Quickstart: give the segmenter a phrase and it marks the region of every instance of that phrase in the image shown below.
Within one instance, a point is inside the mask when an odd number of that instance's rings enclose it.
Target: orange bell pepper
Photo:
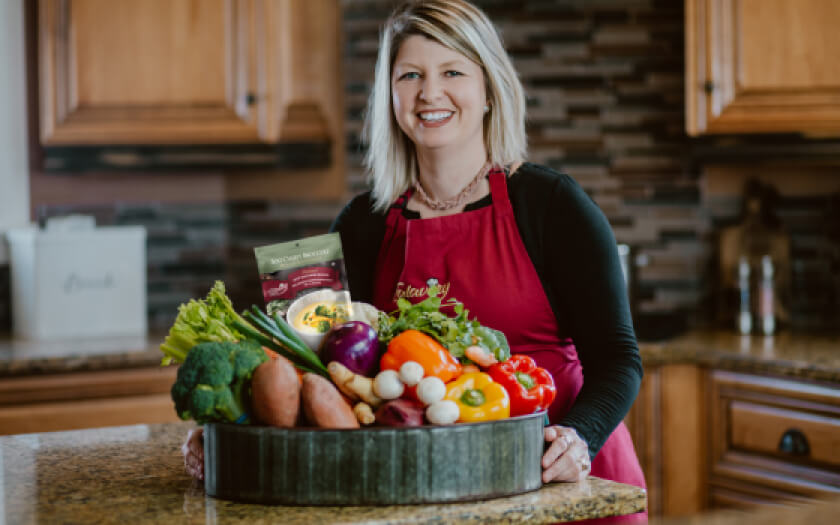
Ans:
[[[398,370],[406,361],[414,361],[420,364],[424,370],[424,377],[434,376],[447,383],[461,375],[462,367],[455,357],[435,339],[417,330],[407,330],[392,339],[380,361],[380,370]],[[407,387],[406,391],[409,398],[416,399],[416,387]]]

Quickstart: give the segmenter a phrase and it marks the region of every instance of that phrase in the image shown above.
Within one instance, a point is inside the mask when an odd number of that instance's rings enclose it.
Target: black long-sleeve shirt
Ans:
[[[638,392],[642,375],[642,367],[632,323],[623,276],[612,230],[601,210],[572,178],[536,164],[524,163],[508,179],[508,191],[519,232],[548,297],[558,323],[561,337],[571,337],[575,344],[584,373],[584,383],[573,406],[559,424],[573,427],[586,442],[593,458],[628,411]],[[372,302],[376,260],[385,232],[385,213],[372,212],[372,200],[369,192],[355,197],[338,216],[331,229],[340,233],[350,289],[354,300]],[[492,203],[491,195],[466,206],[465,211],[481,208]],[[403,210],[407,219],[420,219],[418,212]]]

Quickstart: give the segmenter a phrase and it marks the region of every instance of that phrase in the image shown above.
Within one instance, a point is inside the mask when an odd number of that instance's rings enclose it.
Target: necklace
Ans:
[[[418,178],[414,185],[418,197],[421,201],[425,205],[431,209],[441,211],[446,211],[463,205],[490,169],[490,164],[488,160],[482,167],[471,182],[466,185],[458,194],[451,198],[441,201],[428,196],[420,183]]]

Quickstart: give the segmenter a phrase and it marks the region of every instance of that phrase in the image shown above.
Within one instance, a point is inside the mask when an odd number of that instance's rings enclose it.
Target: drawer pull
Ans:
[[[803,432],[795,428],[791,428],[784,432],[781,438],[778,446],[778,450],[783,453],[796,456],[808,456],[810,453],[810,447],[807,439]]]

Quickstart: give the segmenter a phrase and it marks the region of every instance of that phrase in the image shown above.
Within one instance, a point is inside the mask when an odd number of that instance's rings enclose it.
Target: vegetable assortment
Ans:
[[[470,361],[465,356],[465,350],[473,345],[493,354],[497,361],[505,361],[510,355],[510,349],[503,333],[481,325],[477,320],[468,318],[468,310],[454,298],[444,301],[438,296],[439,290],[437,280],[430,278],[427,288],[428,297],[416,305],[404,298],[400,298],[397,303],[398,311],[396,316],[380,313],[379,330],[380,340],[386,344],[403,332],[409,330],[420,331],[434,338],[446,348],[452,356],[459,359],[462,363]],[[450,317],[443,313],[441,309],[450,309],[455,313],[455,317]]]
[[[441,300],[436,281],[429,280],[428,297],[416,304],[400,298],[397,311],[389,315],[361,302],[352,305],[365,313],[361,316],[349,315],[351,320],[333,325],[316,353],[306,345],[278,312],[270,316],[256,306],[240,315],[233,308],[222,283],[217,281],[204,300],[192,300],[180,307],[178,316],[161,348],[164,355],[163,364],[180,363],[177,380],[171,391],[180,418],[206,422],[252,423],[281,427],[312,425],[327,428],[358,428],[363,425],[409,426],[488,421],[545,410],[557,394],[551,375],[526,355],[511,355],[505,335],[468,317],[468,311],[456,299]]]

